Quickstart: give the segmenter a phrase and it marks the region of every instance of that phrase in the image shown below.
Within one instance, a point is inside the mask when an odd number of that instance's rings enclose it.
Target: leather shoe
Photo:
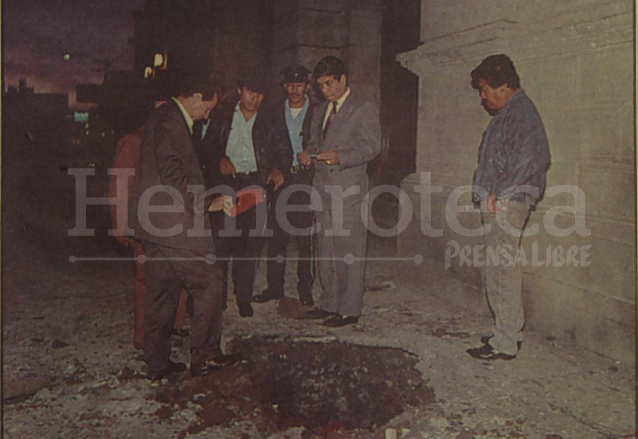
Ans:
[[[169,360],[169,365],[162,370],[156,373],[147,373],[146,377],[151,381],[158,381],[164,378],[172,373],[178,373],[186,371],[186,365],[183,363],[176,363]]]
[[[489,340],[493,337],[491,336],[482,336],[481,338],[480,336],[480,341],[485,345],[489,345]],[[522,341],[518,341],[517,344],[517,348],[520,349],[522,344]]]
[[[315,310],[310,310],[306,312],[302,319],[307,320],[314,320],[323,319],[337,315],[334,313],[319,309],[313,309]]]
[[[311,294],[309,293],[299,293],[299,298],[300,302],[303,306],[307,306],[309,307],[314,305],[314,302]]]
[[[357,316],[347,316],[335,315],[325,320],[322,324],[325,326],[334,328],[347,326],[348,325],[356,324],[360,318]]]
[[[468,349],[466,352],[474,358],[484,360],[511,360],[517,357],[515,355],[511,355],[502,353],[494,350],[491,346],[487,345],[482,346],[477,348]]]
[[[269,290],[270,289],[266,289],[260,294],[258,294],[253,297],[252,301],[256,303],[264,303],[268,302],[272,300],[276,300],[280,299],[284,297],[283,293],[274,293]]]
[[[237,302],[237,306],[239,311],[239,315],[242,317],[251,317],[254,315],[254,311],[250,303]]]
[[[193,363],[191,366],[191,373],[193,377],[204,376],[208,375],[210,372],[221,369],[227,366],[237,363],[241,360],[241,356],[238,354],[234,354],[230,355],[220,355],[203,363]]]

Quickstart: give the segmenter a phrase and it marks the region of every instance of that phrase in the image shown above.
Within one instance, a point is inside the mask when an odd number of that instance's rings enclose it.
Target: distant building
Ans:
[[[27,79],[20,79],[17,86],[9,86],[7,91],[3,93],[3,129],[4,139],[8,144],[16,147],[30,143],[48,142],[49,145],[64,142],[67,137],[69,125],[71,121],[67,94],[53,93],[36,93],[33,87],[27,87]]]
[[[271,58],[274,37],[273,26],[275,13],[274,0],[237,0],[232,2],[217,0],[186,0],[182,1],[160,0],[146,0],[144,10],[134,12],[135,32],[131,40],[135,48],[134,69],[136,73],[151,80],[157,70],[176,70],[187,69],[194,65],[206,68],[223,69],[229,85],[233,85],[234,80],[242,68],[262,68],[266,76],[270,76]]]
[[[97,104],[97,111],[91,114],[99,114],[101,118],[109,123],[112,130],[119,136],[131,131],[143,124],[152,106],[146,92],[145,82],[142,76],[133,71],[110,71],[101,84],[80,84],[76,87],[77,97],[77,102],[86,104],[88,103]]]

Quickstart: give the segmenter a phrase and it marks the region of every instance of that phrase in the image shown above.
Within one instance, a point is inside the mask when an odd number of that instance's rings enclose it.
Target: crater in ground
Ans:
[[[266,435],[297,427],[305,428],[309,437],[327,437],[331,432],[363,430],[374,432],[410,407],[427,405],[434,402],[434,390],[426,385],[415,367],[417,360],[415,356],[398,349],[360,346],[337,342],[321,343],[255,337],[235,342],[234,350],[242,353],[242,361],[203,378],[191,378],[186,374],[159,386],[153,398],[163,405],[155,414],[165,423],[180,410],[194,410],[197,418],[180,437],[200,432],[209,427],[224,425],[228,426],[237,421],[250,419],[261,433]]]

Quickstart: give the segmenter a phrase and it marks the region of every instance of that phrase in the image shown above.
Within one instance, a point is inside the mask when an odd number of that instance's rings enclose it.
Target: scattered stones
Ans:
[[[298,300],[286,297],[280,299],[277,308],[277,314],[285,318],[296,319],[300,319],[305,313],[305,308]]]
[[[57,349],[61,349],[69,346],[69,344],[65,342],[58,339],[55,339],[52,343],[52,348]]]
[[[398,439],[398,434],[396,429],[394,428],[387,428],[385,431],[385,439]]]
[[[432,336],[441,338],[446,337],[451,337],[455,338],[464,339],[471,337],[469,333],[464,331],[449,331],[445,328],[438,328],[431,332]]]
[[[365,279],[364,291],[368,292],[377,291],[388,290],[392,290],[396,288],[395,282],[387,276],[377,275]]]
[[[21,378],[18,380],[5,381],[3,384],[3,401],[9,401],[15,399],[25,399],[35,394],[41,390],[50,386],[51,386],[53,381],[51,377],[47,376],[34,376],[30,377]]]

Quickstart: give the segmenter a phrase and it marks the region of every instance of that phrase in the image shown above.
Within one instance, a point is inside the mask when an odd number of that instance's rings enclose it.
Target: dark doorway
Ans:
[[[383,135],[383,152],[377,160],[373,172],[375,184],[387,184],[398,186],[404,177],[416,171],[417,120],[419,91],[419,77],[401,66],[396,60],[397,54],[416,48],[420,42],[421,0],[382,0],[382,35],[380,101],[380,116]],[[394,226],[398,213],[398,200],[394,195],[383,194],[375,202],[372,212],[379,225]]]

